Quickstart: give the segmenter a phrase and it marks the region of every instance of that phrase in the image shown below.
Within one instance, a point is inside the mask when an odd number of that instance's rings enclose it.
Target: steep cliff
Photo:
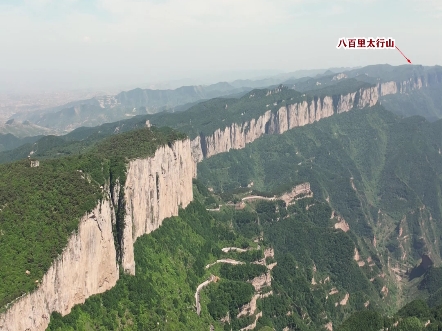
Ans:
[[[114,286],[119,276],[112,232],[112,209],[108,200],[102,200],[92,212],[81,219],[78,232],[72,235],[63,253],[53,264],[44,276],[38,289],[12,303],[10,309],[0,317],[0,330],[10,331],[17,330],[44,330],[48,324],[50,314],[55,310],[63,315],[68,314],[75,304],[83,303],[87,297],[97,293],[101,293]]]
[[[70,237],[68,245],[46,273],[35,291],[20,298],[9,304],[8,310],[0,316],[0,330],[5,331],[45,330],[49,322],[49,317],[52,312],[56,311],[63,315],[68,314],[74,305],[82,303],[91,295],[104,292],[114,286],[119,277],[119,269],[117,261],[118,254],[114,240],[114,231],[117,218],[116,211],[122,203],[125,208],[124,225],[121,244],[123,268],[132,274],[136,273],[133,257],[133,245],[137,237],[157,229],[165,218],[178,214],[179,207],[185,207],[193,200],[192,185],[193,164],[191,157],[190,140],[178,141],[168,145],[158,148],[153,157],[131,160],[127,166],[126,179],[123,190],[117,185],[112,191],[106,187],[103,201],[99,202],[93,211],[82,217],[77,232]],[[122,199],[111,198],[123,194]]]
[[[193,200],[192,186],[193,164],[190,151],[190,140],[176,142],[171,148],[164,146],[158,149],[152,158],[134,160],[129,163],[124,191],[125,195],[125,213],[122,246],[122,265],[125,271],[134,274],[135,268],[133,245],[137,237],[151,232],[159,227],[164,219],[178,214],[179,207],[185,207]]]
[[[205,158],[234,149],[238,149],[266,134],[281,134],[293,128],[306,125],[338,113],[343,113],[355,108],[362,108],[375,105],[383,95],[407,92],[421,88],[428,83],[419,78],[399,82],[389,82],[341,95],[323,96],[281,107],[276,111],[268,110],[261,116],[241,124],[235,123],[206,136],[202,134],[191,141],[187,140],[180,141],[158,148],[153,157],[131,160],[127,166],[126,178],[121,185],[119,180],[115,185],[104,189],[104,198],[93,211],[82,217],[77,233],[73,234],[63,252],[39,282],[40,286],[33,292],[15,300],[0,317],[0,330],[44,330],[48,324],[51,312],[56,311],[64,315],[70,312],[71,308],[93,294],[104,292],[114,286],[119,276],[118,260],[126,273],[135,274],[135,267],[133,245],[137,238],[158,228],[164,219],[177,214],[179,206],[184,208],[192,199],[192,176],[196,177],[196,163]]]
[[[236,123],[226,127],[217,129],[213,134],[207,136],[201,135],[192,140],[191,144],[192,148],[192,156],[195,163],[197,163],[208,157],[234,149],[239,149],[244,148],[245,144],[252,142],[264,134],[281,134],[290,129],[312,123],[335,114],[343,113],[355,108],[361,108],[374,106],[379,100],[381,96],[399,93],[404,93],[427,86],[428,82],[423,83],[422,78],[411,78],[401,82],[396,82],[392,81],[384,83],[379,83],[375,86],[367,88],[362,88],[355,92],[339,95],[316,97],[309,102],[305,101],[284,106],[280,108],[275,112],[269,110],[257,118],[240,124]],[[196,177],[196,170],[193,175]]]

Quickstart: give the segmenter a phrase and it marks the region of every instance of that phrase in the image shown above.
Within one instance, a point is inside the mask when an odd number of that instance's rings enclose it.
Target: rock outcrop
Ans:
[[[112,211],[111,204],[104,199],[92,212],[81,219],[77,233],[71,236],[66,247],[61,255],[54,262],[43,278],[39,287],[33,292],[12,303],[10,309],[0,317],[0,330],[10,331],[45,330],[49,322],[50,313],[56,311],[63,315],[68,314],[73,306],[84,302],[86,298],[94,294],[103,292],[113,287],[118,279],[119,275],[112,229]]]
[[[117,261],[117,252],[112,228],[116,220],[115,205],[119,202],[116,198],[122,191],[118,183],[112,190],[104,188],[105,198],[99,202],[93,211],[82,217],[77,231],[71,236],[65,249],[39,282],[40,286],[33,292],[17,299],[9,305],[8,310],[0,316],[0,331],[44,331],[48,325],[51,313],[55,311],[63,315],[68,314],[74,305],[82,303],[93,294],[101,293],[113,287],[119,278],[119,269]],[[133,245],[137,237],[157,229],[165,218],[178,214],[179,207],[185,207],[193,200],[192,181],[193,165],[189,140],[175,142],[170,146],[160,147],[152,158],[131,160],[127,168],[126,182],[124,186],[125,222],[121,245],[122,251],[121,258],[123,268],[131,274],[135,273]]]
[[[234,123],[224,128],[219,128],[212,134],[206,136],[201,134],[191,141],[193,159],[196,164],[204,159],[220,153],[227,152],[231,149],[240,149],[245,147],[245,145],[255,140],[265,134],[281,134],[288,130],[314,122],[333,115],[349,111],[355,108],[361,108],[374,106],[378,102],[380,97],[386,95],[400,93],[406,93],[429,85],[429,81],[421,78],[411,78],[401,82],[396,82],[392,81],[378,84],[372,87],[362,88],[357,91],[341,95],[318,97],[313,98],[310,102],[305,101],[281,107],[275,112],[268,110],[258,118],[250,120],[240,124]],[[434,78],[439,82],[442,78],[436,77]],[[194,175],[196,178],[196,165]]]
[[[74,305],[82,303],[91,295],[104,292],[114,286],[119,276],[118,258],[120,255],[122,268],[130,274],[135,274],[135,267],[133,245],[137,238],[158,228],[165,218],[178,214],[179,207],[185,208],[193,199],[192,186],[192,176],[196,178],[196,163],[219,153],[241,148],[265,134],[281,134],[290,129],[312,123],[321,119],[357,108],[362,108],[375,105],[381,96],[398,93],[407,93],[432,83],[429,79],[411,78],[401,82],[389,82],[341,95],[316,97],[311,100],[285,106],[274,112],[268,110],[258,118],[240,124],[234,123],[207,136],[201,135],[192,140],[177,141],[172,145],[159,148],[153,157],[131,161],[128,165],[124,187],[117,183],[112,189],[104,188],[105,199],[99,202],[93,211],[82,217],[77,231],[70,238],[64,251],[55,261],[39,283],[39,287],[34,291],[21,297],[10,303],[7,311],[0,315],[0,331],[24,331],[45,330],[49,322],[50,313],[56,311],[63,315],[68,314]],[[116,208],[124,208],[124,225],[120,242],[116,245],[114,241],[113,226],[117,220]],[[431,78],[440,82],[440,76]],[[124,206],[120,206],[120,201],[124,201]],[[120,252],[115,248],[120,246]]]
[[[179,207],[185,208],[193,199],[192,185],[193,165],[190,149],[190,140],[176,141],[172,147],[164,146],[158,149],[153,157],[146,159],[139,159],[131,161],[128,166],[127,177],[124,189],[125,195],[125,215],[122,248],[122,265],[125,271],[131,274],[135,274],[135,267],[133,245],[136,239],[140,236],[151,232],[159,227],[164,219],[178,214]]]

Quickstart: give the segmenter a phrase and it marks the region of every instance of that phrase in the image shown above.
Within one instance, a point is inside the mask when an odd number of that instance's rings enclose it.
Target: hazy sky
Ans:
[[[24,88],[78,88],[137,85],[151,82],[187,78],[218,80],[223,72],[236,72],[240,76],[251,70],[269,70],[286,71],[343,66],[360,66],[379,63],[404,64],[404,60],[396,50],[352,50],[336,49],[339,37],[393,37],[400,49],[416,64],[430,65],[442,64],[442,0],[207,0],[0,0],[0,90]]]

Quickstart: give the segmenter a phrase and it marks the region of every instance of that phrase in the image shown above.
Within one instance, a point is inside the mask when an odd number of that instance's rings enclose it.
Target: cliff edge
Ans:
[[[153,157],[131,160],[127,166],[126,179],[123,191],[118,185],[111,190],[108,186],[104,188],[104,197],[91,212],[82,217],[77,231],[70,238],[66,247],[46,273],[36,290],[17,299],[8,305],[8,310],[0,316],[0,331],[44,331],[48,325],[51,312],[58,312],[62,315],[68,314],[74,305],[84,303],[86,299],[92,295],[103,292],[113,287],[119,278],[118,251],[113,232],[117,221],[116,209],[124,207],[124,225],[121,243],[121,264],[126,271],[134,275],[135,267],[133,245],[137,238],[158,228],[165,218],[177,215],[180,207],[184,208],[193,200],[192,183],[193,165],[189,139],[176,141],[172,144],[158,148]],[[116,192],[122,192],[122,199],[113,199]]]
[[[349,111],[353,109],[360,109],[366,107],[372,107],[378,102],[381,96],[400,93],[408,93],[414,90],[419,89],[430,84],[425,79],[418,77],[399,82],[392,81],[383,83],[379,83],[375,86],[365,88],[361,88],[355,92],[339,95],[315,97],[310,102],[304,101],[281,107],[275,112],[268,110],[258,118],[247,121],[240,124],[234,123],[224,128],[219,128],[212,134],[206,136],[202,134],[193,139],[191,143],[192,149],[192,155],[195,165],[195,171],[193,175],[196,179],[196,164],[204,159],[220,153],[227,152],[231,149],[239,149],[244,148],[246,144],[252,142],[265,134],[281,134],[288,130],[314,122],[333,115]],[[441,80],[442,77],[436,76],[435,80]]]

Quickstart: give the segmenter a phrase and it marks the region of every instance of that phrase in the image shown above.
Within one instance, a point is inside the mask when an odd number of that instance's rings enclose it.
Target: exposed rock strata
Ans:
[[[46,329],[51,313],[56,311],[63,315],[68,314],[74,305],[82,303],[93,294],[101,293],[113,287],[119,277],[119,271],[112,227],[116,217],[114,207],[119,203],[117,198],[122,190],[118,183],[112,190],[105,188],[106,198],[99,202],[93,211],[82,217],[77,232],[71,236],[66,247],[62,253],[54,262],[41,281],[41,285],[34,291],[16,300],[4,314],[0,315],[0,331],[38,331]],[[134,274],[133,244],[137,237],[154,230],[160,226],[164,218],[178,214],[179,206],[185,207],[193,200],[192,185],[193,164],[189,139],[159,148],[153,157],[131,161],[128,166],[124,194],[126,212],[124,220],[125,224],[122,243],[122,266],[128,272]]]
[[[239,149],[265,134],[280,134],[290,129],[312,123],[321,119],[356,108],[361,108],[375,105],[381,96],[398,93],[405,93],[427,86],[432,81],[419,78],[412,78],[401,82],[388,82],[339,96],[327,96],[282,107],[275,114],[268,110],[258,118],[241,124],[235,123],[208,136],[199,136],[190,142],[189,140],[176,142],[170,147],[159,148],[154,157],[130,162],[124,190],[125,212],[123,239],[121,243],[123,268],[133,275],[135,271],[133,244],[138,237],[159,227],[163,219],[177,214],[179,206],[185,207],[192,199],[192,175],[196,178],[196,163],[211,156],[234,149]],[[112,191],[106,192],[108,198],[98,204],[92,213],[84,216],[81,220],[77,233],[71,236],[67,246],[42,279],[39,288],[32,293],[24,296],[12,303],[6,313],[0,314],[0,331],[30,330],[44,330],[48,324],[51,312],[57,311],[64,315],[68,313],[75,304],[83,303],[85,299],[94,294],[101,293],[113,287],[118,279],[118,267],[112,229],[112,221],[116,219],[113,206],[117,205],[121,188],[118,184]]]
[[[146,159],[137,159],[130,162],[127,173],[127,177],[124,189],[125,195],[125,215],[122,248],[122,265],[125,271],[131,274],[135,274],[135,268],[133,244],[138,237],[151,232],[159,227],[164,219],[178,214],[179,207],[185,207],[193,200],[192,183],[193,165],[190,150],[190,140],[175,142],[170,149],[167,145],[158,149],[153,157]]]
[[[80,222],[77,234],[72,235],[67,246],[59,258],[58,257],[44,276],[39,287],[33,292],[17,300],[6,313],[0,316],[0,330],[10,331],[45,330],[49,322],[49,318],[52,312],[56,311],[64,315],[68,314],[73,306],[84,302],[86,298],[94,294],[103,292],[113,287],[118,279],[119,275],[113,236],[112,231],[112,212],[109,201],[102,201],[90,214],[83,217]]]
[[[259,117],[240,124],[234,123],[224,128],[217,129],[214,133],[207,136],[201,135],[192,140],[191,144],[192,150],[192,156],[195,164],[207,158],[220,153],[227,152],[231,149],[240,149],[245,147],[245,145],[255,140],[265,134],[281,134],[290,129],[312,123],[326,117],[345,112],[355,108],[361,108],[374,106],[378,102],[380,97],[386,95],[400,93],[406,93],[429,85],[429,81],[424,81],[420,78],[411,78],[405,81],[380,83],[373,87],[359,89],[358,91],[345,94],[332,96],[316,97],[309,102],[305,101],[281,107],[275,114],[269,110]],[[196,177],[196,167],[193,176]],[[438,77],[434,78],[439,81]]]

